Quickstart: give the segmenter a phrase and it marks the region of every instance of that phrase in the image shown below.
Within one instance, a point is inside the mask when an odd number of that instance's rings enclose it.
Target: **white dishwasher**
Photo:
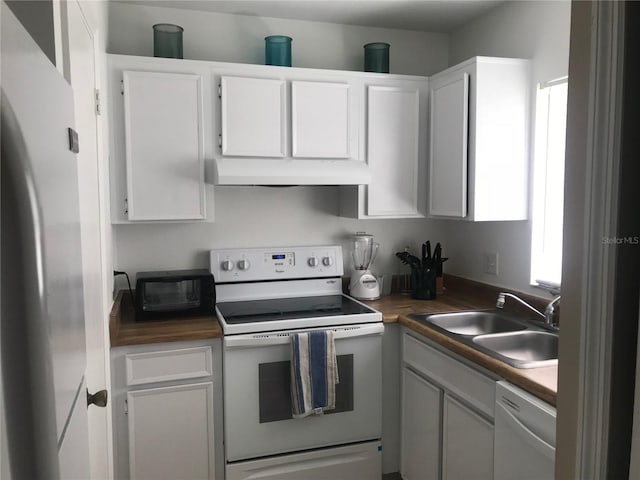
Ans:
[[[555,465],[556,411],[554,407],[505,381],[498,381],[496,387],[494,466],[494,480],[553,480]]]

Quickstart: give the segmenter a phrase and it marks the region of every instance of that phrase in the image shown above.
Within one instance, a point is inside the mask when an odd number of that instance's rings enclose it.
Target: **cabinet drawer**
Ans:
[[[126,381],[128,386],[152,383],[212,376],[212,356],[211,347],[205,346],[191,348],[151,352],[126,355]]]
[[[404,362],[461,398],[481,412],[491,418],[494,418],[495,388],[495,380],[438,351],[408,334],[403,334],[403,358]]]

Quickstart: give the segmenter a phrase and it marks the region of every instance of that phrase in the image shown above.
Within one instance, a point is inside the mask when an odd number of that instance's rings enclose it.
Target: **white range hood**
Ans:
[[[355,185],[370,184],[371,176],[368,166],[365,162],[345,159],[333,160],[277,158],[236,158],[215,158],[215,165],[214,184],[219,185]]]

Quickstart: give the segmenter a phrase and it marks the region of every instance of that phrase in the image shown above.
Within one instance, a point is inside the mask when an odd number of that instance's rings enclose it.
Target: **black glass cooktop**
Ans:
[[[252,323],[281,320],[292,320],[296,319],[374,313],[371,309],[354,301],[343,295],[286,298],[250,301],[226,302],[218,303],[217,307],[227,324],[237,324]]]

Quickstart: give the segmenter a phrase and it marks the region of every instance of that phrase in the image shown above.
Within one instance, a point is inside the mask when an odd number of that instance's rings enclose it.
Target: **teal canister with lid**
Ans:
[[[291,50],[292,38],[284,35],[273,35],[265,37],[265,64],[268,65],[291,67]]]
[[[366,72],[389,73],[389,56],[390,44],[382,42],[374,42],[364,45],[364,71]]]
[[[154,43],[154,57],[172,58],[183,59],[183,28],[178,25],[163,23],[153,25]]]

